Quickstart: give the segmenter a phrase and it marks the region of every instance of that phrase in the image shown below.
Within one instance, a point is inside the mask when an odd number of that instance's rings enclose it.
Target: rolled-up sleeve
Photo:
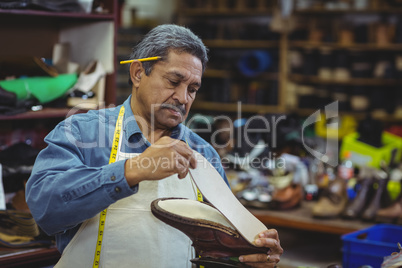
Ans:
[[[94,151],[105,156],[96,156],[97,165],[88,165],[86,158],[89,150],[83,148],[81,134],[77,126],[73,125],[68,126],[63,122],[56,127],[45,139],[48,146],[40,152],[36,160],[31,176],[27,182],[26,199],[31,212],[39,226],[48,234],[55,234],[71,228],[94,216],[118,200],[133,194],[137,191],[138,187],[130,188],[124,176],[124,160],[108,164],[107,153],[111,148],[98,148]]]

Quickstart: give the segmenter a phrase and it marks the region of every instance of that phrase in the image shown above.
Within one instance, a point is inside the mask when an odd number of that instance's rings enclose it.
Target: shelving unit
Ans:
[[[117,0],[102,0],[103,6],[106,12],[101,14],[84,13],[57,12],[23,9],[0,9],[0,24],[6,26],[0,28],[1,44],[0,57],[11,56],[33,56],[51,59],[54,45],[57,43],[70,42],[70,60],[79,64],[81,68],[85,68],[90,61],[95,59],[101,61],[107,72],[105,94],[105,105],[114,104],[116,100],[115,86],[116,80],[115,70],[117,65],[115,44],[117,25]],[[30,111],[13,115],[0,115],[0,149],[9,143],[23,141],[30,142],[33,147],[44,147],[43,137],[59,122],[72,114],[86,112],[81,110],[66,108],[56,108],[46,107],[37,111]],[[0,247],[0,267],[41,267],[55,264],[60,257],[60,253],[54,248],[40,248],[12,249]]]
[[[329,79],[324,79],[317,76],[308,76],[296,74],[290,74],[288,79],[293,82],[303,84],[303,83],[310,84],[334,85],[360,86],[385,86],[383,87],[392,86],[396,86],[400,83],[399,79],[394,79],[372,78],[352,78],[343,80]]]
[[[70,61],[78,63],[81,68],[85,68],[91,60],[99,60],[107,71],[105,90],[105,106],[116,103],[116,79],[115,70],[117,65],[116,52],[116,40],[118,0],[102,0],[104,10],[103,14],[87,13],[57,12],[23,9],[0,9],[0,24],[8,26],[0,28],[0,34],[3,40],[0,52],[0,57],[20,56],[20,55],[51,59],[54,45],[58,43],[70,43]],[[51,119],[55,121],[60,121],[73,113],[84,112],[66,108],[45,108],[38,111],[30,111],[13,115],[0,115],[0,124],[3,130],[13,131],[18,128],[24,128],[24,123],[29,121],[31,125],[35,123],[31,120],[37,120],[38,124],[42,124],[41,119]],[[15,120],[20,121],[19,126],[15,125]]]
[[[363,94],[368,94],[372,88],[380,88],[383,95],[394,90],[401,85],[401,78],[397,76],[392,78],[368,77],[350,77],[345,79],[323,78],[317,75],[307,75],[291,72],[290,59],[290,51],[295,50],[312,50],[329,49],[334,51],[361,52],[367,55],[387,53],[402,53],[402,43],[391,43],[384,45],[378,44],[371,39],[364,43],[353,42],[349,43],[338,42],[336,32],[332,41],[324,39],[320,41],[306,40],[295,39],[293,34],[297,31],[285,33],[280,33],[278,38],[274,40],[247,40],[243,38],[226,38],[219,27],[224,27],[227,20],[234,20],[238,23],[245,21],[252,15],[266,17],[271,17],[274,9],[270,8],[254,12],[233,7],[231,11],[222,6],[229,1],[220,0],[213,4],[208,0],[203,8],[196,5],[189,8],[184,0],[179,2],[176,15],[178,24],[183,24],[191,29],[195,22],[199,21],[199,26],[207,28],[209,21],[213,21],[214,25],[211,29],[219,33],[215,39],[200,35],[206,45],[211,51],[210,56],[212,64],[208,66],[203,78],[203,83],[208,79],[231,81],[261,79],[271,79],[278,82],[277,105],[252,104],[240,98],[228,101],[213,101],[200,95],[193,104],[192,111],[199,111],[205,113],[235,113],[241,110],[242,116],[246,114],[283,113],[296,113],[303,117],[308,117],[317,111],[317,107],[302,108],[289,105],[288,100],[298,94],[297,88],[294,92],[288,90],[296,85],[306,85],[312,87],[317,87],[346,88],[344,94],[349,97],[354,87],[360,87],[367,90]],[[340,235],[369,227],[375,223],[357,220],[329,219],[320,219],[312,218],[310,211],[314,202],[303,202],[300,208],[287,211],[280,211],[249,209],[255,216],[269,227],[282,227]],[[256,77],[243,77],[233,68],[233,64],[227,64],[220,68],[213,63],[214,58],[221,55],[213,51],[230,53],[233,49],[262,49],[260,48],[277,49],[278,55],[278,64],[276,72],[268,72]],[[338,29],[336,24],[342,22],[345,15],[365,16],[370,15],[388,16],[402,13],[402,8],[393,8],[385,5],[383,1],[371,0],[368,9],[363,10],[314,8],[302,10],[295,10],[292,15],[299,19],[304,20],[304,25],[308,30],[310,26],[323,26]],[[365,112],[345,110],[340,110],[339,115],[352,115],[358,120],[364,119],[369,112],[376,119],[389,123],[402,122],[402,114],[389,114],[376,111]],[[235,0],[231,3],[243,2],[243,6],[247,1]],[[315,3],[323,3],[326,1],[315,1]],[[319,23],[325,19],[325,23]],[[196,33],[197,27],[193,28]],[[198,2],[186,1],[194,3]]]
[[[116,27],[115,23],[117,8],[117,1],[111,0],[104,0],[105,7],[109,12],[105,14],[74,13],[31,10],[0,10],[0,23],[8,26],[1,29],[0,33],[3,38],[7,38],[7,42],[1,43],[4,47],[0,52],[0,56],[25,55],[47,58],[51,58],[54,44],[58,42],[69,42],[71,45],[71,61],[79,63],[83,69],[90,60],[99,59],[105,67],[108,74],[107,76],[106,83],[108,89],[106,93],[106,104],[114,103],[115,99],[115,79],[114,70],[116,65],[115,50],[115,35]]]
[[[187,26],[202,38],[205,45],[209,48],[211,60],[203,78],[203,86],[192,106],[192,111],[231,113],[240,112],[238,102],[241,101],[241,113],[269,113],[285,111],[284,85],[280,83],[280,70],[285,68],[286,60],[280,50],[286,45],[286,41],[281,34],[269,31],[269,21],[272,16],[275,5],[274,1],[247,1],[243,0],[233,1],[216,1],[194,2],[182,0],[177,2],[176,17],[176,23]],[[272,67],[256,75],[250,76],[244,75],[237,67],[238,61],[243,54],[255,50],[264,50],[272,55]],[[247,26],[253,30],[241,29],[235,25]],[[262,34],[251,33],[258,28]],[[258,91],[251,93],[252,89]],[[225,54],[231,55],[225,58]],[[206,30],[210,25],[211,29]],[[251,25],[256,25],[255,29]]]
[[[370,114],[376,119],[388,122],[401,122],[402,118],[399,111],[401,107],[402,99],[398,89],[401,84],[399,63],[396,62],[397,56],[402,54],[401,30],[402,25],[399,15],[402,11],[402,6],[392,6],[387,2],[375,0],[371,0],[365,9],[357,9],[352,6],[341,9],[335,7],[330,8],[323,2],[307,8],[294,10],[294,15],[307,29],[304,38],[293,36],[289,42],[289,52],[294,51],[301,53],[317,53],[313,57],[309,54],[308,61],[320,61],[326,52],[336,53],[340,51],[349,55],[347,64],[341,67],[349,73],[349,77],[337,78],[325,77],[318,74],[293,73],[291,63],[287,72],[287,80],[292,89],[298,95],[300,86],[306,86],[314,89],[315,93],[309,93],[305,98],[311,95],[323,94],[323,89],[327,89],[327,95],[334,94],[333,101],[337,100],[334,93],[335,89],[346,97],[348,102],[354,94],[365,97],[369,100],[369,106],[364,110],[355,110],[354,107],[339,112],[361,119]],[[295,111],[302,115],[307,115],[318,107],[303,107],[287,106],[287,110]],[[359,63],[366,64],[367,71],[363,76],[357,72]],[[381,76],[374,73],[382,68],[386,68]],[[352,58],[359,52],[361,59]],[[379,24],[383,26],[383,32],[378,31]],[[338,67],[335,63],[331,62],[333,70]],[[322,32],[320,34],[314,36],[314,31]],[[385,67],[379,66],[385,62]],[[377,107],[379,102],[383,107]],[[345,34],[342,39],[341,31]],[[367,72],[372,72],[368,76]],[[298,28],[295,32],[302,29]]]

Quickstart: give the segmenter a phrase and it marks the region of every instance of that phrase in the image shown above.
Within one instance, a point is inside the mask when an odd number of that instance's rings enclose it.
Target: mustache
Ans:
[[[184,105],[178,104],[174,104],[164,103],[160,105],[161,109],[172,109],[181,113],[182,116],[184,116],[186,112]]]

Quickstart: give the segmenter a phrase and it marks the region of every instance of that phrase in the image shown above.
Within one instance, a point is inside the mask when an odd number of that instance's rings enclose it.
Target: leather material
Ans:
[[[57,70],[51,66],[50,66],[43,62],[40,58],[36,57],[22,56],[15,57],[0,57],[0,80],[4,79],[11,76],[14,77],[27,76],[31,77],[36,76],[49,76],[56,77],[58,74]]]
[[[17,101],[17,96],[15,93],[11,92],[10,92],[6,90],[1,87],[0,88],[0,105],[9,106],[13,107],[14,106],[16,105]]]
[[[330,183],[328,187],[321,195],[317,203],[313,206],[312,213],[313,217],[326,218],[330,218],[339,216],[345,208],[347,201],[346,183],[344,179],[337,178]]]
[[[367,177],[360,180],[361,187],[356,196],[352,201],[352,202],[348,204],[344,212],[343,213],[343,217],[353,219],[359,217],[367,205],[373,194],[372,187],[374,180],[372,177]]]
[[[381,178],[383,179],[379,179],[374,183],[378,184],[378,188],[375,190],[375,194],[367,208],[364,211],[361,217],[363,220],[370,221],[375,219],[376,213],[380,207],[381,206],[381,202],[383,199],[384,194],[386,191],[386,186],[388,182],[388,178]]]
[[[378,222],[391,223],[396,223],[401,224],[402,222],[402,193],[399,198],[394,203],[387,207],[380,209],[376,212],[376,216],[375,220]]]
[[[234,267],[251,267],[243,263],[230,260],[226,260],[209,258],[195,258],[197,259],[193,259],[190,261],[198,266],[196,267],[215,268]]]
[[[290,209],[295,207],[299,205],[303,198],[303,192],[302,188],[300,184],[292,184],[283,189],[279,189],[274,192],[272,196],[272,200],[270,203],[270,208],[275,209],[281,210]]]
[[[237,257],[246,254],[255,254],[260,253],[267,254],[270,248],[261,247],[257,247],[249,243],[236,229],[229,227],[210,218],[216,213],[221,213],[211,205],[202,202],[177,198],[160,198],[155,200],[151,204],[151,211],[155,217],[169,225],[181,231],[189,237],[193,243],[192,245],[201,258],[216,258]],[[177,202],[177,211],[181,211],[185,210],[180,207],[180,203],[185,204],[184,202],[188,201],[194,202],[194,212],[202,210],[203,206],[208,206],[208,209],[213,208],[214,213],[208,213],[208,210],[198,218],[193,218],[188,216],[184,216],[164,209],[161,204],[170,200],[179,200],[183,202]]]

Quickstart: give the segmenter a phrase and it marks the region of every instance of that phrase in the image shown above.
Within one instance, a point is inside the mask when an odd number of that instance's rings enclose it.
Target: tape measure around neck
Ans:
[[[116,162],[118,152],[119,142],[121,134],[124,114],[125,109],[123,105],[120,109],[114,133],[112,147],[109,159],[109,164]],[[98,268],[100,263],[101,248],[102,244],[105,225],[107,212],[107,208],[100,213],[97,240],[93,264],[93,268]],[[203,201],[203,197],[199,189],[195,186],[197,190],[197,201]],[[187,146],[188,143],[186,139]]]
[[[114,133],[112,147],[109,159],[109,164],[114,163],[116,160],[118,152],[119,142],[121,134],[122,127],[125,110],[124,106],[123,105],[120,109]],[[96,247],[95,253],[94,257],[93,268],[95,268],[99,267],[100,262],[101,248],[102,244],[105,225],[107,210],[107,208],[100,213],[100,217],[98,231]]]

